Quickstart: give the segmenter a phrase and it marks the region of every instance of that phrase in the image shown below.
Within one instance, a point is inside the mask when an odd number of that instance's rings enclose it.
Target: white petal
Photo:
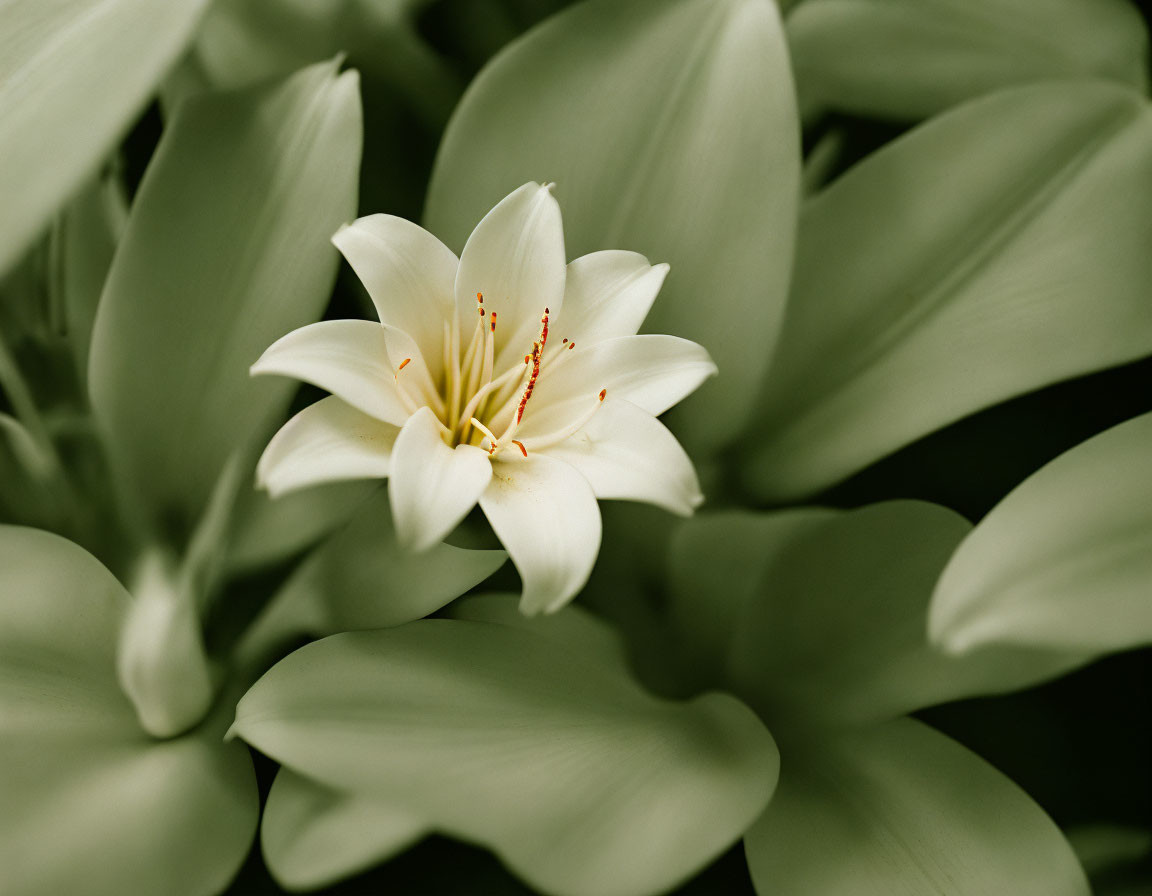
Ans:
[[[590,345],[614,337],[635,335],[646,317],[669,271],[668,264],[651,265],[643,255],[630,251],[609,250],[591,253],[568,263],[563,311],[553,330],[556,336],[583,345]]]
[[[388,356],[395,374],[394,381],[398,392],[406,394],[415,406],[431,406],[439,414],[443,412],[443,402],[433,377],[433,371],[416,341],[405,331],[385,324],[382,328]]]
[[[540,318],[546,307],[553,314],[559,314],[564,295],[566,268],[561,212],[548,187],[529,182],[505,198],[482,219],[470,236],[462,253],[455,288],[456,303],[465,338],[471,333],[477,314],[476,293],[483,293],[485,311],[498,313],[496,370],[504,369],[506,358],[521,356],[530,351],[540,326]]]
[[[558,431],[578,420],[602,389],[608,397],[625,399],[656,417],[687,396],[718,370],[706,350],[696,343],[669,335],[640,335],[610,339],[585,348],[578,344],[569,357],[558,358],[555,368],[544,369],[528,405],[519,431],[523,438],[539,438]]]
[[[425,406],[412,416],[400,431],[393,450],[389,495],[399,541],[409,550],[424,550],[438,543],[464,518],[484,492],[492,477],[492,464],[486,451],[475,446],[461,445],[451,448],[441,439],[441,425],[431,410]]]
[[[580,473],[564,462],[534,454],[519,461],[494,462],[493,480],[480,500],[480,505],[518,570],[523,582],[521,609],[525,614],[556,611],[569,601],[586,583],[598,553],[601,536],[601,518],[592,488]]]
[[[547,455],[570,464],[588,480],[597,498],[643,501],[687,517],[703,500],[695,470],[687,454],[669,430],[649,413],[622,399],[608,399],[584,428],[568,439],[547,449]]]
[[[363,217],[342,228],[332,237],[332,241],[348,261],[368,291],[381,322],[402,329],[413,337],[437,374],[442,363],[442,322],[451,318],[458,261],[454,253],[429,232],[405,219],[382,214]]]
[[[270,346],[250,369],[251,374],[278,374],[295,378],[329,391],[357,409],[385,422],[401,425],[409,414],[397,393],[387,350],[385,329],[378,324],[360,320],[335,320],[310,324],[289,333]]]
[[[336,397],[328,397],[317,402],[295,415],[278,431],[264,451],[257,467],[258,482],[275,497],[290,491],[325,482],[353,479],[388,477],[391,453],[399,430],[359,411]]]

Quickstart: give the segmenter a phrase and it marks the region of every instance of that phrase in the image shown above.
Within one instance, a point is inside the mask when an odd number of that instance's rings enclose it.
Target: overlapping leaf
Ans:
[[[184,526],[197,515],[230,453],[260,436],[271,417],[282,412],[293,385],[285,380],[249,380],[248,367],[269,344],[288,331],[318,318],[327,300],[338,256],[327,240],[340,224],[354,215],[361,137],[356,74],[337,75],[333,64],[310,67],[280,84],[247,92],[195,98],[184,105],[171,123],[146,174],[112,266],[96,320],[90,365],[91,398],[123,478],[153,516]]]
[[[932,602],[931,622],[934,637],[952,650],[967,651],[982,645],[1001,643],[1102,651],[1119,650],[1152,641],[1152,414],[1145,414],[1113,428],[1068,451],[1033,475],[996,506],[961,544],[942,575]]]
[[[1143,90],[1148,83],[1147,35],[1137,7],[1123,0],[839,0],[805,0],[787,18],[787,33],[795,64],[799,102],[809,116],[828,109],[873,117],[916,120],[1002,87],[1051,78],[1094,76],[1113,79]]]
[[[670,703],[648,696],[617,663],[605,663],[603,639],[563,639],[521,624],[440,618],[382,631],[337,635],[301,648],[267,673],[240,702],[233,731],[289,767],[330,786],[379,799],[456,836],[486,844],[530,884],[552,893],[606,896],[662,892],[701,866],[739,836],[768,800],[777,772],[774,742],[751,712],[732,697],[712,693],[688,703]]]
[[[0,4],[0,182],[5,211],[0,217],[0,274],[6,271],[61,205],[106,154],[156,87],[157,82],[183,49],[206,6],[206,0],[162,3],[142,0],[7,0]]]
[[[749,483],[760,497],[778,502],[811,495],[911,441],[978,409],[1051,383],[1152,353],[1152,308],[1145,285],[1152,279],[1152,223],[1144,198],[1152,186],[1152,113],[1141,95],[1108,83],[1064,81],[1005,90],[940,116],[869,157],[806,205],[802,219],[794,287],[775,365],[768,375],[762,425],[750,443]]]

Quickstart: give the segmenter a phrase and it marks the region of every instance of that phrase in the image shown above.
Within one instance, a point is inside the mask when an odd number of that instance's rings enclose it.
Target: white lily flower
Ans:
[[[635,335],[667,275],[668,265],[651,265],[639,253],[598,251],[566,264],[560,209],[548,186],[529,183],[509,195],[487,214],[472,233],[459,259],[426,230],[406,220],[381,214],[360,218],[332,238],[369,291],[381,323],[355,320],[325,321],[300,328],[271,345],[251,372],[292,376],[333,393],[290,419],[267,446],[258,466],[258,480],[273,496],[324,481],[387,476],[392,510],[400,540],[416,551],[440,542],[478,502],[522,576],[524,613],[554,611],[566,603],[585,584],[599,549],[602,528],[596,498],[641,500],[687,516],[702,500],[693,465],[673,435],[656,419],[717,371],[706,351],[694,342],[667,335]]]

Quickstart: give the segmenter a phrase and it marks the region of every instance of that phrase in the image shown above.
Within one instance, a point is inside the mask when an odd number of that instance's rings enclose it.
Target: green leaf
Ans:
[[[198,516],[229,454],[257,439],[284,408],[296,384],[280,378],[249,379],[248,367],[274,339],[319,317],[328,299],[338,256],[328,240],[337,227],[354,214],[361,139],[356,73],[337,74],[332,63],[309,68],[282,83],[246,92],[195,98],[182,105],[164,136],[139,191],[101,299],[94,332],[90,368],[91,398],[122,476],[153,518],[185,527]]]
[[[99,300],[128,212],[127,198],[118,179],[114,177],[102,177],[85,186],[61,213],[52,231],[51,252],[53,262],[51,285],[54,298],[62,312],[63,322],[80,383],[86,382],[92,331]]]
[[[162,3],[145,0],[4,0],[0,6],[0,131],[0,196],[4,196],[4,212],[0,219],[0,273],[5,272],[46,225],[53,214],[113,146],[187,43],[206,4],[205,0]]]
[[[504,50],[475,80],[453,116],[439,153],[426,208],[426,225],[458,251],[482,215],[527,179],[556,181],[570,259],[598,249],[628,249],[671,264],[670,274],[645,325],[646,331],[675,334],[704,344],[719,365],[721,374],[672,414],[673,427],[695,450],[710,450],[731,439],[742,426],[773,346],[788,283],[799,188],[799,139],[787,57],[774,4],[760,0],[595,0],[560,13]]]
[[[602,640],[587,648],[583,637],[568,642],[532,626],[438,618],[383,631],[337,635],[300,649],[269,671],[239,703],[234,731],[283,764],[333,787],[382,798],[447,833],[488,846],[532,886],[559,895],[615,896],[663,892],[705,864],[735,840],[764,807],[777,775],[777,752],[770,736],[749,709],[727,695],[709,694],[684,704],[650,697],[619,665],[603,662]]]
[[[931,620],[932,637],[953,651],[967,651],[985,644],[1007,643],[1099,652],[1119,650],[1152,642],[1152,414],[1145,414],[1115,427],[1070,450],[1027,479],[990,512],[961,545],[943,573],[932,601]]]
[[[1126,0],[1033,0],[1029,2],[986,0],[806,0],[787,18],[787,34],[795,65],[797,89],[806,117],[828,109],[869,117],[910,120],[929,117],[963,101],[1006,87],[1038,80],[1097,76],[1124,82],[1142,90],[1147,87],[1147,34],[1139,10]]]
[[[121,896],[125,893],[162,893],[174,896],[213,896],[227,884],[246,854],[257,825],[258,800],[250,758],[242,745],[222,743],[219,718],[186,736],[164,741],[152,740],[141,730],[131,703],[119,689],[114,662],[118,632],[130,598],[110,573],[85,551],[58,536],[31,529],[0,527],[0,785],[5,807],[0,817],[4,890],[10,896],[54,896],[61,893],[83,893],[87,896]]]
[[[304,636],[318,638],[334,633],[397,626],[429,615],[493,574],[508,558],[503,550],[468,550],[441,543],[419,554],[401,548],[396,538],[386,490],[380,489],[356,511],[349,524],[336,531],[297,568],[247,634],[241,650],[247,657],[258,658],[280,643]]]
[[[316,889],[368,868],[404,850],[427,833],[427,826],[409,813],[392,808],[386,802],[340,792],[282,767],[273,781],[262,816],[261,841],[264,858],[273,877],[285,888],[296,890]]]
[[[791,894],[874,896],[984,896],[1003,893],[1015,896],[1089,896],[1089,885],[1071,850],[1052,820],[1018,787],[967,749],[920,723],[907,718],[784,753],[785,769],[773,801],[745,838],[745,847],[756,891],[764,896]]]
[[[351,481],[327,484],[300,490],[275,499],[262,490],[246,489],[240,494],[233,534],[228,546],[228,569],[234,573],[249,572],[284,560],[308,547],[349,519],[355,511],[380,485],[375,481]]]
[[[939,427],[995,403],[1058,381],[1132,360],[1152,352],[1152,308],[1145,285],[1152,279],[1152,223],[1144,197],[1152,188],[1152,113],[1143,97],[1105,82],[1064,82],[1007,89],[938,117],[870,156],[806,205],[802,218],[794,286],[775,364],[767,376],[762,426],[750,442],[749,485],[762,500],[787,501],[813,494]]]
[[[730,688],[773,724],[800,726],[860,724],[888,720],[936,703],[1017,689],[1057,675],[1089,658],[1082,653],[1011,648],[988,649],[958,660],[932,647],[927,636],[927,614],[932,589],[949,556],[972,527],[949,509],[921,502],[895,500],[850,512],[808,510],[759,515],[739,512],[699,516],[682,524],[673,545],[670,576],[674,597],[673,609],[687,646],[681,653],[687,663],[712,670],[712,683]]]

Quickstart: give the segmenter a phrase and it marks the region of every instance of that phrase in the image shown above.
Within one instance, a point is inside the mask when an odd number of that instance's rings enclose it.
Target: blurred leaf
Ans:
[[[984,650],[958,660],[932,647],[927,637],[927,614],[932,588],[953,550],[972,527],[946,508],[916,501],[892,501],[849,512],[809,510],[769,514],[731,513],[699,516],[682,524],[673,546],[670,579],[675,598],[674,609],[686,642],[685,661],[695,662],[691,650],[703,640],[720,677],[712,682],[730,688],[774,725],[864,724],[891,719],[936,703],[1018,689],[1055,676],[1090,659],[1086,653],[1005,648]]]
[[[1034,474],[998,504],[963,542],[942,575],[933,598],[931,625],[933,637],[951,650],[964,651],[987,644],[1017,644],[1066,649],[1112,651],[1152,642],[1152,445],[1152,413],[1114,427],[1067,452]]]
[[[641,689],[619,666],[603,663],[599,642],[590,649],[524,626],[439,618],[388,630],[338,635],[304,647],[274,667],[241,701],[234,730],[270,756],[327,784],[367,795],[378,794],[456,837],[486,844],[529,883],[550,893],[608,896],[662,892],[702,866],[737,838],[767,802],[778,770],[773,740],[749,710],[727,695],[710,694],[685,704],[656,700]]]
[[[121,184],[116,177],[100,177],[84,187],[61,213],[52,232],[51,247],[53,261],[52,282],[54,297],[63,318],[61,322],[71,348],[79,381],[85,384],[94,319],[118,240],[123,232],[128,212],[128,202]]]
[[[772,350],[788,283],[799,188],[799,140],[787,56],[774,4],[762,0],[597,0],[565,10],[508,47],[475,79],[449,124],[434,171],[426,212],[426,225],[458,251],[479,219],[505,195],[530,178],[553,181],[562,208],[569,259],[600,249],[634,249],[672,269],[644,329],[677,335],[703,343],[719,366],[721,375],[671,414],[672,425],[693,450],[714,450],[740,430]]]
[[[1139,10],[1126,0],[942,0],[805,0],[788,16],[786,30],[794,62],[800,104],[807,118],[829,109],[861,116],[909,120],[929,117],[961,102],[1006,86],[1053,78],[1087,76],[1115,79],[1143,90],[1148,86],[1147,35]]]
[[[1152,220],[1144,197],[1152,188],[1152,112],[1138,94],[1103,82],[1059,82],[1005,90],[934,119],[869,157],[806,205],[802,219],[794,286],[774,368],[768,374],[761,426],[750,444],[749,485],[762,500],[787,501],[813,494],[931,431],[989,405],[1060,380],[1129,361],[1152,352],[1152,308],[1145,285],[1152,279]]]
[[[1106,876],[1110,871],[1136,863],[1152,854],[1152,831],[1142,828],[1104,824],[1082,825],[1066,830],[1065,834],[1089,877]]]
[[[345,527],[335,532],[299,566],[245,636],[244,656],[258,658],[275,645],[303,636],[318,638],[339,632],[391,627],[428,616],[485,579],[506,562],[507,554],[501,550],[467,550],[442,543],[420,554],[402,549],[396,539],[386,490],[380,489],[363,504]]]
[[[374,481],[353,481],[327,484],[301,490],[276,499],[271,498],[266,491],[249,488],[241,490],[233,533],[228,545],[228,567],[232,574],[248,572],[284,560],[308,547],[349,519],[355,511],[380,485]]]
[[[85,551],[57,536],[31,529],[0,527],[0,786],[6,807],[0,815],[0,867],[6,896],[55,896],[62,893],[114,896],[130,893],[161,893],[173,896],[211,896],[227,884],[246,854],[257,823],[258,803],[251,761],[242,745],[222,743],[219,719],[182,738],[154,741],[140,729],[132,705],[116,683],[115,654],[119,626],[131,598],[109,572]]]
[[[372,866],[407,848],[427,833],[427,826],[406,812],[391,808],[384,802],[340,792],[282,767],[274,780],[262,815],[261,840],[264,857],[270,871],[281,885],[292,890],[316,889]]]
[[[141,186],[99,305],[89,374],[92,399],[124,481],[138,494],[152,518],[185,527],[198,515],[227,458],[236,449],[250,445],[283,410],[296,384],[278,378],[249,379],[248,367],[270,343],[292,329],[318,319],[327,301],[338,258],[328,239],[339,225],[354,215],[361,136],[356,74],[337,75],[332,63],[309,68],[281,84],[248,92],[195,98],[183,105],[165,134]]]
[[[205,0],[157,3],[152,0],[4,0],[0,5],[0,146],[0,196],[4,196],[4,213],[0,218],[0,274],[7,270],[48,222],[51,216],[107,153],[154,90],[158,81],[184,48],[206,5]]]
[[[906,719],[810,745],[784,756],[785,766],[776,795],[744,840],[756,891],[766,896],[781,894],[851,894],[855,896],[984,896],[1010,893],[1014,896],[1089,896],[1089,886],[1067,842],[1048,816],[1022,790],[973,753],[921,723]]]

